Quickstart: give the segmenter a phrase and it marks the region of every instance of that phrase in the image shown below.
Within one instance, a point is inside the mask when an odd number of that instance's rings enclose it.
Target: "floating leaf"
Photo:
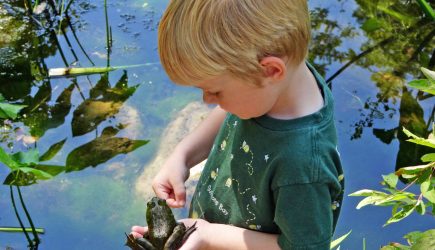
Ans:
[[[11,170],[15,170],[19,168],[20,164],[17,162],[9,155],[4,151],[2,147],[0,147],[0,162],[1,162],[11,169]]]
[[[108,118],[117,114],[125,101],[135,92],[138,86],[128,87],[127,82],[128,82],[127,73],[125,70],[124,73],[113,88],[105,89],[105,87],[109,86],[107,77],[103,76],[95,87],[91,91],[91,98],[86,100],[77,107],[73,114],[73,118],[71,124],[73,136],[77,136],[85,134],[96,129],[99,124]]]
[[[53,176],[41,170],[39,170],[34,168],[26,167],[20,167],[19,169],[11,172],[6,178],[4,182],[5,185],[26,186],[31,185],[37,183],[37,180],[44,180],[51,179]]]
[[[62,148],[67,139],[65,139],[61,141],[52,145],[39,159],[39,161],[47,161],[53,158]]]
[[[23,151],[13,154],[12,157],[15,161],[20,163],[23,165],[35,164],[39,162],[39,152],[37,149],[33,148],[27,151],[23,152]]]
[[[105,136],[101,136],[92,141],[81,146],[73,150],[68,156],[66,162],[66,172],[78,171],[90,166],[94,167],[109,160],[115,156],[119,154],[125,154],[134,150],[148,143],[148,140],[133,140],[126,138],[111,137]]]
[[[0,103],[0,118],[6,119],[8,118],[12,119],[16,119],[19,113],[26,105],[21,105],[5,103]]]
[[[26,109],[27,115],[22,121],[30,128],[31,135],[39,138],[43,136],[48,129],[55,128],[65,123],[65,117],[70,113],[71,107],[71,97],[75,86],[72,82],[68,87],[63,90],[56,100],[55,104],[52,106],[47,103],[50,101],[52,91],[50,86],[46,86],[40,87],[37,96],[35,96],[33,105]]]
[[[49,174],[53,177],[65,171],[65,166],[54,165],[36,164],[38,165],[34,166],[35,169],[40,170]]]

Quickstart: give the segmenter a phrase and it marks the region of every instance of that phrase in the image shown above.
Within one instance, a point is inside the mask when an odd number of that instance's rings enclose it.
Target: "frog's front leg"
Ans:
[[[190,227],[186,228],[186,226],[182,223],[177,224],[172,233],[166,242],[164,246],[164,250],[175,250],[181,247],[181,246],[187,239],[192,232],[196,230],[196,222]]]

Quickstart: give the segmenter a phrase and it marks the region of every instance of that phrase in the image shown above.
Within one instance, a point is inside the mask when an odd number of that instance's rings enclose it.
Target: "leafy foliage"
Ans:
[[[410,138],[406,141],[432,149],[431,153],[424,154],[421,158],[421,161],[426,164],[401,168],[394,173],[383,176],[383,180],[382,184],[385,192],[367,189],[360,190],[349,195],[352,196],[361,196],[366,197],[357,204],[357,209],[368,205],[383,206],[392,206],[392,215],[383,226],[385,226],[402,220],[414,212],[424,215],[428,214],[434,216],[435,214],[435,178],[433,178],[435,173],[435,132],[433,123],[431,132],[427,138],[423,138],[414,134],[405,128],[403,128],[403,132]],[[419,232],[413,232],[405,236],[412,248],[397,243],[393,243],[381,249],[404,249],[429,249],[435,245],[435,229],[421,233]],[[435,72],[423,68],[424,74],[428,77],[424,88],[419,88],[420,90],[428,92],[435,88]],[[406,191],[411,185],[420,185],[420,193],[418,194]],[[401,189],[397,188],[399,177],[403,178],[407,183],[405,187]],[[415,85],[415,81],[411,81],[409,85]]]
[[[13,154],[7,154],[0,146],[0,162],[9,167],[11,171],[5,180],[3,184],[8,185],[22,186],[26,186],[34,184],[39,180],[47,180],[52,178],[58,174],[64,171],[65,167],[61,166],[40,164],[39,150],[35,149],[31,149],[26,152],[20,152]]]
[[[19,113],[26,105],[12,104],[5,102],[4,97],[3,97],[0,92],[0,119],[16,119]]]

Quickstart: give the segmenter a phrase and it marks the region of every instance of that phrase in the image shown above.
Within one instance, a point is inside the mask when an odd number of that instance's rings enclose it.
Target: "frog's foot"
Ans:
[[[144,250],[144,248],[136,243],[136,241],[132,234],[127,235],[126,232],[125,234],[127,238],[125,245],[129,247],[133,250]]]
[[[192,226],[188,227],[187,228],[185,233],[183,237],[182,243],[184,243],[193,232],[197,229],[196,224],[198,222],[194,222],[194,224]]]
[[[125,234],[127,238],[125,245],[129,247],[133,250],[156,250],[156,249],[150,242],[143,238],[139,238],[135,239],[132,234],[127,235],[125,232]]]
[[[144,250],[157,250],[157,248],[153,246],[151,242],[150,242],[145,238],[137,238],[136,241],[137,244],[141,246]]]

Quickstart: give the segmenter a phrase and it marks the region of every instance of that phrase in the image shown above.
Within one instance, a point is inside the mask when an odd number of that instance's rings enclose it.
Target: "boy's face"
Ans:
[[[235,78],[227,74],[226,74],[192,85],[203,90],[203,101],[208,104],[218,104],[223,109],[237,116],[242,119],[246,119],[258,117],[268,113],[273,107],[279,96],[279,89],[274,84],[270,84],[267,82],[267,78],[261,79],[261,86],[257,86],[240,79]]]

